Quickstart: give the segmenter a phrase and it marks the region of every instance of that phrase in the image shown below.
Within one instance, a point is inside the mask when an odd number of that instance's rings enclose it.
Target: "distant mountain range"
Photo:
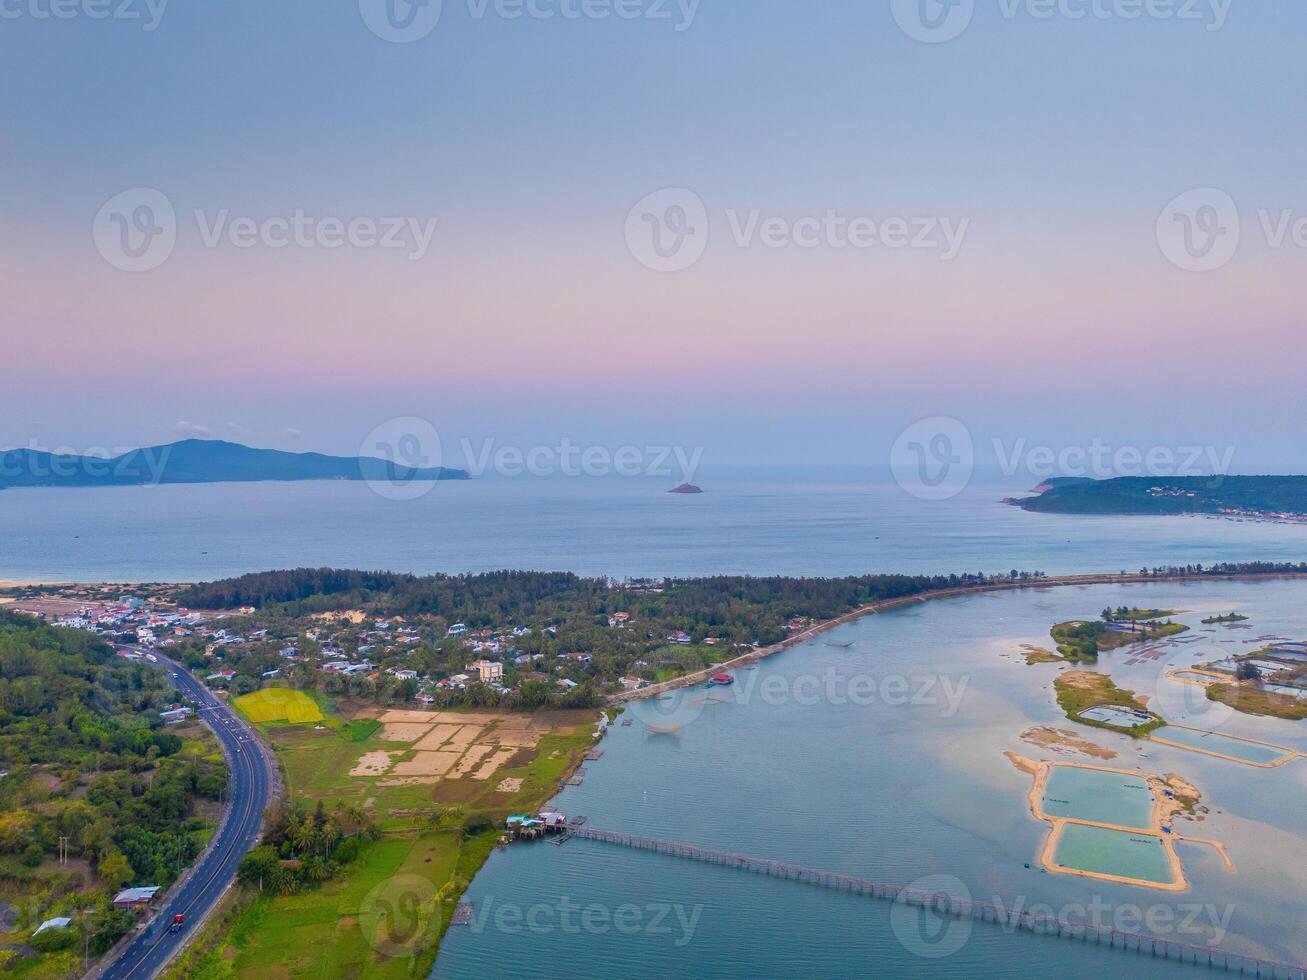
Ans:
[[[1007,502],[1031,512],[1074,514],[1129,514],[1144,515],[1223,514],[1231,516],[1307,516],[1307,476],[1202,476],[1165,478],[1133,477],[1098,480],[1083,478],[1057,478],[1048,480],[1035,489],[1037,496],[1010,498]]]
[[[190,439],[166,445],[135,450],[114,458],[54,454],[28,449],[0,451],[0,488],[125,486],[233,482],[333,480],[390,482],[395,483],[469,479],[467,471],[442,467],[414,468],[371,457],[337,457],[314,453],[295,453],[253,448],[224,441]]]

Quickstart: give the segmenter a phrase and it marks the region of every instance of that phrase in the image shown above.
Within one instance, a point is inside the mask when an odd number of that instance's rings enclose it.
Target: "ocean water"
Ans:
[[[1121,649],[1104,655],[1100,667],[1175,722],[1307,749],[1307,728],[1298,723],[1230,714],[1164,674],[1242,648],[1266,634],[1307,637],[1307,584],[1280,581],[1051,588],[944,600],[860,620],[738,673],[735,686],[689,692],[680,704],[655,709],[679,724],[675,734],[652,734],[640,720],[613,728],[580,785],[562,790],[554,804],[595,828],[669,840],[1081,920],[1164,939],[1288,962],[1307,962],[1302,896],[1307,893],[1307,761],[1265,771],[1073,723],[1056,706],[1051,682],[1063,666],[1026,665],[1020,644],[1047,644],[1049,626],[1119,604],[1176,609],[1195,632],[1142,663]],[[1196,976],[1208,970],[978,923],[958,927],[859,896],[595,841],[573,840],[561,846],[523,845],[495,853],[466,893],[479,919],[448,932],[432,976],[439,978],[522,977],[851,977]],[[1176,894],[1040,871],[1037,859],[1050,828],[1029,813],[1030,778],[1004,756],[1091,762],[1085,755],[1060,754],[1022,738],[1033,725],[1067,730],[1116,754],[1101,764],[1132,771],[1183,775],[1201,791],[1203,811],[1175,822],[1177,834],[1224,841],[1236,868],[1229,872],[1210,846],[1177,844],[1191,887]],[[1200,618],[1231,607],[1251,615],[1252,631],[1201,631]],[[653,928],[654,905],[694,927]],[[561,908],[594,909],[589,929],[575,916],[565,929]],[[624,908],[626,934],[611,924]]]
[[[698,496],[668,495],[666,481],[641,479],[497,478],[436,484],[427,495],[407,502],[389,499],[362,483],[331,482],[0,491],[0,580],[191,581],[275,568],[324,565],[428,573],[523,568],[618,576],[704,575],[724,573],[834,575],[872,572],[1044,571],[1050,573],[1134,570],[1144,566],[1240,559],[1300,560],[1307,557],[1307,526],[1243,523],[1197,518],[1068,517],[1030,514],[998,503],[1026,486],[976,480],[962,495],[946,501],[921,501],[878,473],[850,469],[813,471],[757,470],[704,471],[695,478],[707,492]]]

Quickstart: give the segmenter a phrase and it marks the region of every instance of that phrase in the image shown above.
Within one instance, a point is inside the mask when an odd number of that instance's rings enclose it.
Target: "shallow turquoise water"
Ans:
[[[1097,827],[1075,824],[1064,825],[1054,856],[1054,863],[1079,870],[1134,878],[1166,884],[1174,880],[1163,843],[1160,838]]]
[[[1201,663],[1270,634],[1307,636],[1303,584],[1206,583],[1068,588],[966,597],[867,618],[738,674],[731,690],[698,691],[679,708],[680,733],[654,736],[639,723],[614,726],[581,786],[566,788],[554,802],[567,813],[588,815],[588,826],[690,843],[874,880],[1029,908],[1040,906],[1071,919],[1091,908],[1101,924],[1136,932],[1140,910],[1169,911],[1179,923],[1191,906],[1205,911],[1193,922],[1161,929],[1160,938],[1287,961],[1307,961],[1301,897],[1307,890],[1307,767],[1264,770],[1072,723],[1057,706],[1051,689],[1058,665],[1026,666],[1020,644],[1046,642],[1050,624],[1091,616],[1109,604],[1178,609],[1186,623],[1236,606],[1252,616],[1256,629],[1233,639],[1221,635],[1170,648],[1157,660],[1127,666],[1115,650],[1097,665],[1174,721],[1307,749],[1307,725],[1243,716],[1215,717],[1201,690],[1165,679],[1166,670]],[[903,941],[886,904],[798,883],[597,843],[574,841],[562,846],[525,846],[494,855],[465,895],[479,912],[509,905],[593,904],[610,914],[625,904],[670,903],[685,911],[703,905],[691,937],[678,947],[674,935],[506,931],[496,927],[450,929],[433,975],[443,978],[564,976],[849,977],[971,976],[1024,978],[1053,972],[1069,978],[1193,976],[1196,969],[977,923],[959,948],[948,950],[947,929],[922,927],[927,958],[912,926]],[[1198,785],[1209,810],[1201,824],[1180,818],[1175,831],[1225,841],[1238,872],[1229,873],[1211,847],[1179,845],[1191,888],[1180,895],[1038,871],[1037,859],[1050,828],[1029,813],[1030,778],[1003,758],[1004,751],[1058,761],[1020,737],[1035,724],[1068,730],[1118,754],[1101,765],[1153,773],[1177,772]],[[1229,911],[1229,921],[1213,925],[1206,910]]]
[[[1129,827],[1147,828],[1151,826],[1155,801],[1145,780],[1113,772],[1059,766],[1053,768],[1046,783],[1042,804],[1047,815]]]
[[[1154,731],[1154,736],[1178,743],[1223,754],[1260,764],[1270,764],[1282,759],[1285,754],[1282,750],[1234,738],[1221,734],[1171,726],[1166,726]]]

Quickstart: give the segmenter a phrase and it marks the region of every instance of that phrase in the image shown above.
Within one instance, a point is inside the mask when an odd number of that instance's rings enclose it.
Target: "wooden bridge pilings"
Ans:
[[[1018,929],[1040,935],[1107,946],[1147,956],[1188,963],[1273,980],[1307,980],[1307,968],[1251,957],[1213,947],[1200,946],[1083,922],[1078,922],[989,902],[966,900],[942,893],[930,893],[871,880],[709,848],[583,826],[569,826],[570,837],[601,842],[791,880],[861,896],[927,908],[940,915],[995,924],[1008,930]]]

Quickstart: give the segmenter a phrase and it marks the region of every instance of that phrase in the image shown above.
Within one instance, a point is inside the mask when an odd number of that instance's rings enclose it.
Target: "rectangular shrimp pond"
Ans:
[[[1079,824],[1066,824],[1062,828],[1053,857],[1053,862],[1061,867],[1127,879],[1171,885],[1175,880],[1170,853],[1160,837]]]
[[[1046,816],[1145,829],[1153,826],[1154,796],[1144,777],[1105,770],[1056,765],[1051,770],[1046,781],[1041,806]]]
[[[1079,714],[1081,718],[1108,724],[1127,729],[1140,727],[1154,721],[1153,716],[1147,713],[1128,708],[1108,705],[1103,705],[1086,709]]]
[[[1151,733],[1154,739],[1237,759],[1256,765],[1269,766],[1281,763],[1294,755],[1294,750],[1217,733],[1182,727],[1165,726]]]

